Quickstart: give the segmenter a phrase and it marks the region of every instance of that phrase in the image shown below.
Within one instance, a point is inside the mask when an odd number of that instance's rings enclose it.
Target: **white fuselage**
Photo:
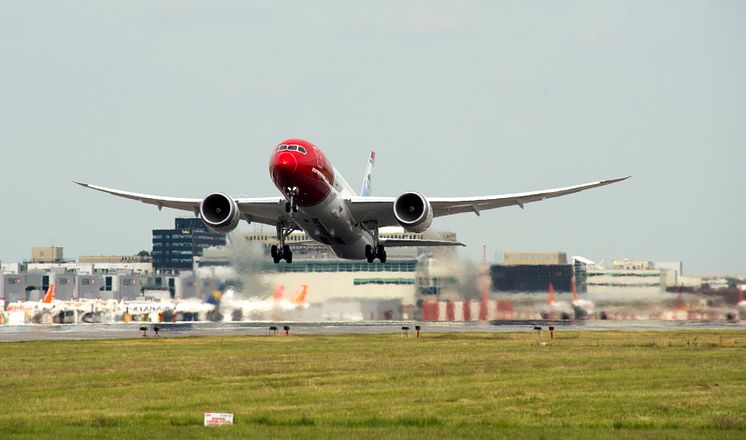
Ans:
[[[297,225],[307,233],[310,238],[328,245],[338,257],[348,259],[365,259],[365,245],[373,245],[373,235],[356,222],[345,202],[345,198],[354,194],[349,185],[335,169],[334,184],[322,201],[312,206],[298,208],[298,212],[294,213],[293,217]]]

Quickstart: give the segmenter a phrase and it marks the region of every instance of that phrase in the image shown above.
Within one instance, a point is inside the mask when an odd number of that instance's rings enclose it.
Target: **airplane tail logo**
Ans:
[[[42,303],[52,303],[55,293],[55,284],[50,284],[46,293],[42,300]]]
[[[555,294],[553,284],[550,282],[549,281],[548,288],[548,304],[554,304],[555,298]]]
[[[361,190],[360,195],[366,197],[371,195],[371,189],[372,175],[375,159],[375,151],[371,150],[368,163],[366,169]]]
[[[215,306],[219,306],[223,295],[225,291],[225,284],[221,283],[218,288],[213,291],[207,298],[206,303],[211,304]]]
[[[298,293],[294,299],[293,302],[295,304],[305,304],[309,286],[305,284],[303,284],[299,289]]]

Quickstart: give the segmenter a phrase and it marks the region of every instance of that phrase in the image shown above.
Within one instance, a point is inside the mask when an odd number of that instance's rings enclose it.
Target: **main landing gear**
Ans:
[[[385,263],[387,260],[387,256],[383,245],[380,244],[374,247],[370,245],[365,245],[365,253],[368,263],[373,263],[377,257],[381,263]]]
[[[373,263],[377,258],[381,263],[385,263],[387,260],[387,255],[383,245],[379,243],[379,231],[377,223],[371,223],[370,226],[371,232],[373,236],[373,245],[365,245],[365,255],[368,263]]]
[[[277,264],[284,259],[288,263],[292,263],[292,252],[289,247],[290,246],[285,245],[279,248],[277,245],[271,245],[271,255],[275,264]]]
[[[285,240],[295,229],[292,227],[286,226],[284,222],[277,225],[277,237],[279,242],[279,246],[275,245],[272,245],[270,251],[274,263],[277,264],[284,259],[288,264],[292,263],[292,252],[287,244],[285,244]]]

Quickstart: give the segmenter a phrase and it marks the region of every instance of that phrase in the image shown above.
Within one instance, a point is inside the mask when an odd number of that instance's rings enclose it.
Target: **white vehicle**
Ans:
[[[396,197],[374,197],[370,195],[371,178],[375,154],[371,152],[360,195],[356,194],[319,148],[308,141],[300,139],[287,139],[274,148],[269,163],[269,175],[282,195],[273,197],[253,198],[238,198],[215,192],[203,198],[179,198],[135,193],[78,182],[85,187],[157,206],[189,211],[200,217],[213,231],[226,234],[236,228],[240,220],[276,226],[278,244],[270,249],[275,264],[284,259],[288,263],[292,263],[292,253],[286,241],[287,236],[295,230],[303,230],[314,240],[329,246],[338,257],[348,259],[366,259],[371,263],[376,259],[386,262],[386,247],[403,246],[451,246],[464,244],[452,241],[419,239],[379,239],[378,228],[398,225],[412,232],[423,232],[429,228],[434,218],[471,211],[478,215],[485,210],[516,205],[522,208],[525,204],[565,195],[622,181],[629,177],[605,180],[561,188],[503,195],[468,197],[428,197],[416,192],[405,192]]]

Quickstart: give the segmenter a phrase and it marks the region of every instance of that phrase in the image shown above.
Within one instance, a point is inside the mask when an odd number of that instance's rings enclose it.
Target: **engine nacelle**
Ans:
[[[433,213],[430,202],[421,194],[413,192],[405,193],[398,196],[394,204],[394,213],[396,218],[400,225],[408,231],[420,233],[428,229],[432,223]]]
[[[233,199],[222,193],[214,193],[205,197],[200,205],[200,212],[202,220],[207,224],[209,228],[218,233],[226,233],[230,232],[236,228],[240,220],[240,212],[237,204]]]

